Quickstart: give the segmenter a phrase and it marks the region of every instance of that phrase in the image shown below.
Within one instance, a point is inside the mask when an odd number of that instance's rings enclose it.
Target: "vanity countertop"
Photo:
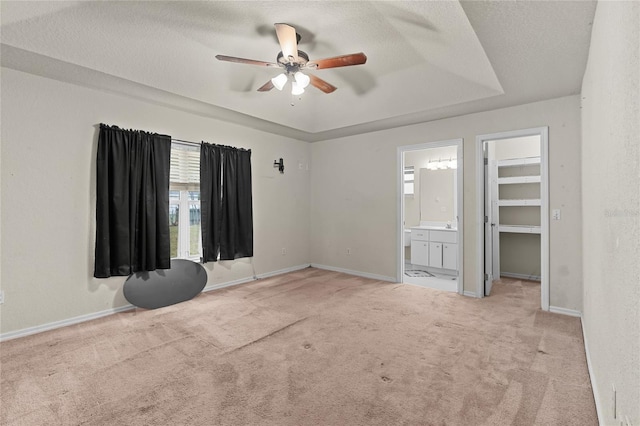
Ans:
[[[415,226],[410,228],[410,229],[414,230],[430,230],[449,231],[457,231],[457,228],[448,228],[445,226],[426,226],[422,225],[424,226]]]

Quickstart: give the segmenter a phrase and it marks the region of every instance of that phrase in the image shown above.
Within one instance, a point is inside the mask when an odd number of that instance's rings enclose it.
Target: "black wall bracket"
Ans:
[[[274,160],[274,168],[278,168],[278,169],[283,175],[284,171],[284,163],[283,158],[280,158],[278,162],[278,160]]]

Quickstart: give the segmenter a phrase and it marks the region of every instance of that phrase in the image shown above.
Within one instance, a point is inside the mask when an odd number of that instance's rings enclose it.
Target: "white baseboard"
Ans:
[[[248,277],[222,283],[214,284],[205,287],[201,292],[207,292],[224,288],[242,284],[250,282],[255,281],[255,279],[261,279],[296,271],[307,268],[311,264],[305,264],[292,267],[269,272],[261,274],[258,274],[254,277]]]
[[[7,340],[18,338],[67,326],[81,323],[117,313],[135,309],[135,306],[128,304],[128,305],[70,318],[10,332],[0,334],[0,342]],[[210,291],[254,281],[255,277],[249,277],[228,282],[211,285],[204,288],[203,292]],[[265,278],[299,270],[309,267],[309,263],[288,268],[256,275],[257,278]]]
[[[476,293],[472,291],[464,291],[463,294],[464,296],[476,298],[478,297]]]
[[[588,371],[591,383],[591,386],[595,403],[598,422],[602,426],[604,423],[603,408],[601,402],[600,397],[593,370],[587,337],[584,325],[584,318],[580,315],[581,321],[581,326],[583,335],[583,339],[585,350]]]
[[[254,281],[256,280],[252,277],[248,277],[240,279],[239,279],[227,282],[209,285],[204,287],[202,291],[203,292],[207,292],[216,290],[224,288],[238,285]]]
[[[391,277],[375,274],[341,268],[330,266],[312,263],[313,264],[309,265],[315,268],[321,269],[353,275],[371,279],[392,282],[397,282],[395,277]]]
[[[581,318],[583,314],[579,311],[560,307],[553,306],[549,306],[549,311],[553,313],[556,313]]]
[[[135,309],[135,306],[129,304],[124,306],[109,309],[97,312],[74,317],[71,318],[44,324],[10,332],[0,334],[0,342],[8,340],[35,334],[63,327],[80,323],[96,319],[117,313]]]
[[[302,264],[304,265],[300,265],[275,271],[265,273],[261,274],[257,274],[257,278],[261,279],[270,277],[283,274],[286,273],[293,272],[307,268],[313,266],[310,264]]]
[[[501,277],[505,277],[518,279],[534,281],[541,281],[541,277],[539,276],[523,274],[518,273],[504,272],[501,271],[500,274]]]

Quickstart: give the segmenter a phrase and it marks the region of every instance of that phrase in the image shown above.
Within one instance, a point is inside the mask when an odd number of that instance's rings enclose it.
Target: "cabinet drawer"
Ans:
[[[457,243],[457,231],[450,231],[430,230],[430,241],[448,243]]]
[[[429,239],[429,231],[427,230],[418,230],[412,229],[411,232],[411,240],[428,241]]]

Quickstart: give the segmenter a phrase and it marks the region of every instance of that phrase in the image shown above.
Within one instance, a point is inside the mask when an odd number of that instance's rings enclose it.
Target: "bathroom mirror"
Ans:
[[[420,168],[420,222],[451,222],[455,228],[456,221],[456,202],[457,174],[455,169],[441,169],[433,170],[425,168]]]

